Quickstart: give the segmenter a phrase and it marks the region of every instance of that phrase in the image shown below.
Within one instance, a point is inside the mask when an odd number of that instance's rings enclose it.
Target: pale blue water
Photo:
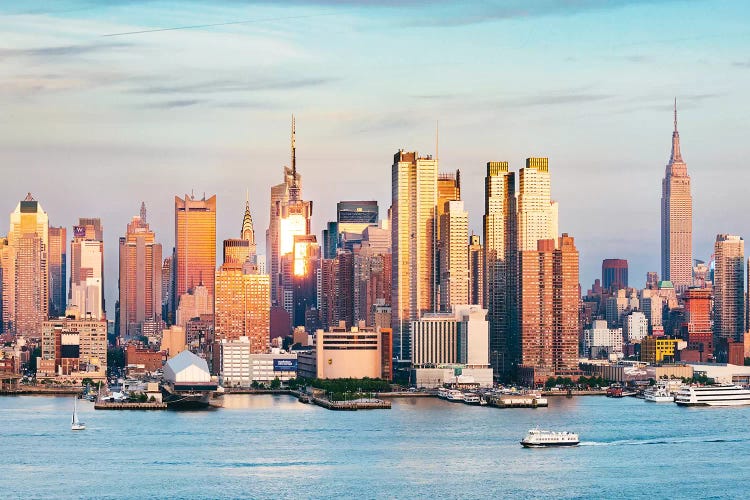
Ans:
[[[328,498],[332,497],[383,498],[485,498],[489,497],[538,498],[748,498],[750,487],[750,408],[716,409],[681,408],[671,404],[653,404],[630,398],[615,400],[602,397],[556,398],[548,409],[496,409],[418,398],[395,400],[391,411],[334,412],[299,403],[289,396],[227,396],[224,410],[191,413],[159,412],[94,411],[92,403],[79,402],[81,418],[89,427],[83,432],[71,432],[69,424],[73,398],[41,397],[0,397],[0,495],[4,498],[82,497],[87,498]],[[568,449],[523,449],[518,443],[529,427],[535,426],[580,432],[582,446]]]

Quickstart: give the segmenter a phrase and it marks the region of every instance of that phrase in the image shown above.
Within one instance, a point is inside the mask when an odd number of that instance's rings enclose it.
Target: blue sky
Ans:
[[[223,1],[209,2],[109,1],[68,1],[0,3],[0,164],[5,174],[0,190],[7,214],[29,190],[40,200],[54,225],[72,226],[80,216],[101,216],[105,225],[108,310],[113,313],[117,275],[117,239],[144,199],[150,221],[165,249],[173,245],[173,196],[188,192],[218,194],[218,238],[238,236],[247,188],[261,249],[268,220],[269,187],[281,181],[282,166],[288,163],[290,115],[297,115],[298,166],[303,176],[303,196],[315,202],[313,229],[318,234],[340,199],[378,199],[383,215],[390,202],[390,163],[397,148],[435,153],[435,123],[439,121],[441,170],[462,170],[463,191],[473,231],[481,233],[484,164],[489,160],[507,161],[517,170],[528,156],[549,156],[554,198],[560,202],[560,229],[575,236],[581,255],[581,281],[584,291],[599,274],[602,257],[628,258],[632,285],[642,286],[646,271],[659,269],[659,214],[661,182],[670,147],[673,97],[678,97],[683,155],[693,180],[695,257],[708,259],[716,233],[748,234],[750,200],[744,195],[750,176],[744,166],[750,81],[750,4],[732,1],[485,1],[473,3],[321,0],[282,2]],[[197,25],[201,28],[117,35],[130,32]],[[0,218],[0,231],[7,231],[7,218]]]

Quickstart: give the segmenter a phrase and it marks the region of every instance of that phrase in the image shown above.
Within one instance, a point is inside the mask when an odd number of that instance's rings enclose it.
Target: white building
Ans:
[[[451,313],[425,313],[420,320],[412,323],[413,340],[412,363],[415,367],[433,366],[447,364],[458,364],[477,367],[489,367],[489,327],[486,317],[488,311],[477,305],[455,305]]]
[[[645,289],[641,291],[641,298],[640,300],[641,310],[646,316],[649,322],[649,326],[653,329],[655,327],[662,326],[662,318],[663,300],[656,290]]]
[[[640,343],[642,339],[648,336],[648,321],[644,313],[639,311],[635,311],[626,316],[625,321],[624,320],[625,332],[628,343]]]
[[[251,344],[249,338],[244,335],[235,340],[221,340],[221,382],[224,387],[249,387],[254,381],[259,383],[268,384],[276,378],[283,382],[297,377],[297,353],[284,353],[277,349],[273,353],[251,354]]]
[[[622,352],[623,342],[623,333],[622,328],[608,328],[607,320],[595,320],[590,328],[584,330],[583,351],[592,358],[596,358],[602,349],[606,350],[608,354],[614,352]]]
[[[210,383],[211,377],[206,360],[196,355],[189,351],[182,351],[181,353],[166,362],[163,369],[163,374],[165,381],[175,384],[185,384]]]

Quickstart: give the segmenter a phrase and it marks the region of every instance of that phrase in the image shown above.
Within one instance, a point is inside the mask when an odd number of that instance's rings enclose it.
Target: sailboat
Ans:
[[[84,423],[80,422],[78,418],[77,409],[77,395],[74,398],[74,406],[73,413],[72,417],[71,430],[75,431],[79,430],[83,430],[86,428]]]

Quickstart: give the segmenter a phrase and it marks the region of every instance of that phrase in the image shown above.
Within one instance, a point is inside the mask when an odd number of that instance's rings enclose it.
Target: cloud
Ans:
[[[172,100],[166,101],[147,104],[146,107],[152,108],[165,109],[170,109],[190,107],[206,102],[198,99],[178,99],[176,100]]]
[[[130,46],[128,43],[94,43],[90,44],[83,44],[54,46],[36,47],[16,49],[0,49],[0,59],[14,57],[53,58],[57,58],[69,56],[77,56]]]
[[[527,96],[501,100],[494,103],[501,108],[516,108],[540,106],[559,105],[574,104],[586,102],[595,102],[613,98],[613,95],[600,93],[571,91],[566,93],[556,93]]]
[[[161,84],[145,86],[132,89],[130,92],[157,95],[180,94],[202,94],[223,93],[274,90],[291,90],[324,85],[338,80],[334,78],[272,78],[270,79],[234,79],[214,80],[178,85]]]

